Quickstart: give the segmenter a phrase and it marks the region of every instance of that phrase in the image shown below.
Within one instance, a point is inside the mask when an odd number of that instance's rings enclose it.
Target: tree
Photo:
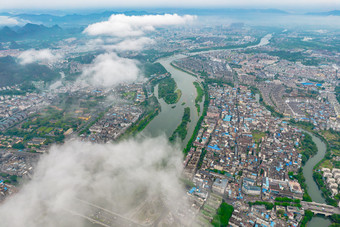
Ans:
[[[11,182],[17,182],[17,175],[11,175],[10,178]]]
[[[218,207],[217,213],[214,217],[211,223],[215,227],[224,227],[228,226],[229,220],[232,215],[232,214],[234,210],[233,206],[228,204],[223,201],[219,208]]]
[[[15,144],[14,145],[13,143],[12,148],[17,149],[24,149],[25,147],[23,143],[21,142]]]

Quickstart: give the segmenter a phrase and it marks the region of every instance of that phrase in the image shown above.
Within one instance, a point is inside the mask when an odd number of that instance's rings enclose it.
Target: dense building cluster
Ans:
[[[254,49],[244,50],[224,50],[213,52],[203,53],[178,60],[174,64],[196,75],[216,79],[224,79],[230,82],[237,74],[237,80],[242,84],[258,89],[261,93],[261,100],[265,104],[272,107],[272,109],[284,115],[292,117],[297,120],[309,122],[319,129],[326,130],[331,128],[335,130],[340,130],[340,105],[336,98],[334,89],[337,85],[340,77],[337,67],[333,64],[313,65],[305,65],[298,61],[295,62],[287,60],[287,56],[295,56],[295,51],[290,52],[280,51],[269,46],[265,46]],[[308,56],[316,57],[320,59],[319,55],[312,54],[308,52]],[[264,52],[260,54],[260,49]],[[301,59],[308,59],[307,55],[306,57]]]
[[[185,168],[185,175],[195,183],[195,188],[188,192],[193,196],[204,198],[208,197],[208,192],[220,195],[231,202],[236,208],[229,224],[233,226],[237,226],[256,223],[265,225],[286,226],[286,222],[277,217],[276,212],[268,210],[262,205],[256,205],[249,208],[246,202],[253,201],[264,201],[273,202],[276,197],[284,197],[301,200],[304,192],[299,183],[288,176],[288,172],[297,172],[301,166],[301,156],[298,149],[300,140],[303,136],[301,131],[291,126],[282,119],[273,117],[269,111],[263,107],[247,87],[241,86],[234,88],[226,85],[222,86],[211,85],[209,88],[210,104],[198,135],[184,162]],[[303,214],[303,210],[292,206],[284,210],[289,214],[290,224],[298,224]],[[203,215],[210,221],[209,215]],[[202,205],[204,214],[204,202]]]

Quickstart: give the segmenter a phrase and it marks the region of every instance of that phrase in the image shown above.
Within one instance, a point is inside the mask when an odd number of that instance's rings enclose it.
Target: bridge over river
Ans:
[[[315,214],[322,214],[326,216],[329,216],[333,214],[340,214],[340,210],[338,207],[334,207],[326,204],[314,202],[308,202],[302,201],[301,203],[302,207],[306,210],[310,210]]]

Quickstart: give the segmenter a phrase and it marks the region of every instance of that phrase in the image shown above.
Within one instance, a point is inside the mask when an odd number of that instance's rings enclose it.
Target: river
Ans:
[[[313,178],[313,169],[316,164],[323,159],[326,153],[326,146],[324,142],[319,138],[312,134],[304,130],[302,130],[304,134],[305,133],[309,134],[312,138],[313,142],[317,145],[318,153],[308,160],[303,168],[303,174],[305,178],[307,186],[307,190],[309,194],[314,202],[322,203],[326,203],[324,198],[322,197],[322,193],[319,189],[316,183]],[[330,220],[322,217],[313,217],[311,221],[309,222],[307,226],[310,227],[319,227],[328,226],[331,224]]]
[[[148,125],[142,132],[145,135],[154,137],[163,134],[168,137],[171,136],[174,131],[181,122],[185,107],[190,107],[190,116],[191,122],[189,123],[187,136],[183,142],[182,140],[181,147],[184,148],[191,136],[199,118],[195,104],[195,99],[197,95],[196,89],[193,83],[196,81],[196,77],[175,68],[171,66],[171,62],[178,59],[186,57],[180,54],[176,55],[158,60],[172,76],[177,84],[178,89],[182,90],[182,94],[180,100],[176,104],[172,104],[168,105],[163,99],[158,99],[159,102],[161,106],[161,111]],[[154,90],[154,95],[158,98],[158,84]],[[203,109],[202,102],[201,104],[201,114]]]
[[[182,149],[186,145],[191,136],[199,118],[195,105],[196,89],[193,83],[196,79],[195,77],[171,66],[171,62],[186,57],[186,55],[178,54],[165,58],[159,59],[157,62],[161,63],[174,79],[177,84],[178,89],[182,90],[182,95],[178,103],[171,105],[166,104],[163,99],[158,99],[158,86],[156,86],[154,94],[157,98],[161,106],[161,111],[148,125],[142,132],[142,135],[155,137],[163,134],[168,137],[169,137],[180,123],[184,112],[184,107],[190,107],[191,113],[191,121],[189,124],[187,136],[181,144]],[[304,131],[304,133],[310,134],[318,149],[318,153],[307,161],[307,162],[303,168],[303,173],[305,177],[308,188],[308,192],[314,202],[325,203],[325,201],[313,178],[313,168],[324,156],[326,152],[326,146],[320,139],[308,132]],[[332,223],[328,219],[320,217],[315,217],[308,223],[308,227],[321,227],[328,226]],[[272,37],[272,34],[268,34],[262,38],[259,44],[247,47],[248,48],[252,48],[260,46],[267,45]],[[190,54],[195,54],[220,51],[223,50],[214,50],[212,51],[204,51],[192,53]],[[203,101],[201,104],[201,115],[203,108]],[[259,96],[255,97],[258,101]],[[242,48],[234,48],[238,50]]]
[[[182,91],[182,95],[180,99],[177,103],[173,105],[167,105],[163,99],[158,99],[158,84],[154,90],[154,94],[158,100],[161,106],[161,111],[148,125],[142,132],[142,135],[147,136],[155,137],[163,134],[168,137],[169,137],[180,123],[184,112],[184,107],[189,107],[191,112],[190,111],[191,122],[189,123],[187,136],[184,141],[182,141],[181,145],[182,149],[187,143],[191,136],[199,118],[195,105],[195,99],[197,94],[195,86],[193,84],[194,81],[196,81],[196,77],[175,68],[171,66],[171,62],[182,58],[187,57],[182,54],[178,54],[168,57],[159,59],[157,62],[161,63],[174,79],[176,83],[178,88]],[[272,37],[272,34],[268,34],[262,37],[259,44],[247,47],[248,48],[252,48],[267,45]],[[201,51],[190,53],[193,54],[198,54],[212,52],[223,51],[223,49],[219,50],[207,51]],[[202,114],[203,108],[203,102],[199,104],[201,105],[201,110],[200,114]],[[241,48],[234,48],[237,49],[243,49]],[[183,105],[181,104],[186,103]],[[204,96],[203,99],[204,102]]]

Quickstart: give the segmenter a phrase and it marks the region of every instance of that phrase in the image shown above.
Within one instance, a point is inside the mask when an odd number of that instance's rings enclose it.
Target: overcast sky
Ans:
[[[193,8],[208,7],[215,8],[219,7],[230,8],[277,8],[287,10],[309,10],[314,9],[315,11],[340,9],[340,0],[123,0],[125,1],[117,0],[0,0],[0,9],[53,9],[57,9],[94,8],[108,7],[113,8],[122,8],[127,7],[142,8],[173,7],[188,7]]]

